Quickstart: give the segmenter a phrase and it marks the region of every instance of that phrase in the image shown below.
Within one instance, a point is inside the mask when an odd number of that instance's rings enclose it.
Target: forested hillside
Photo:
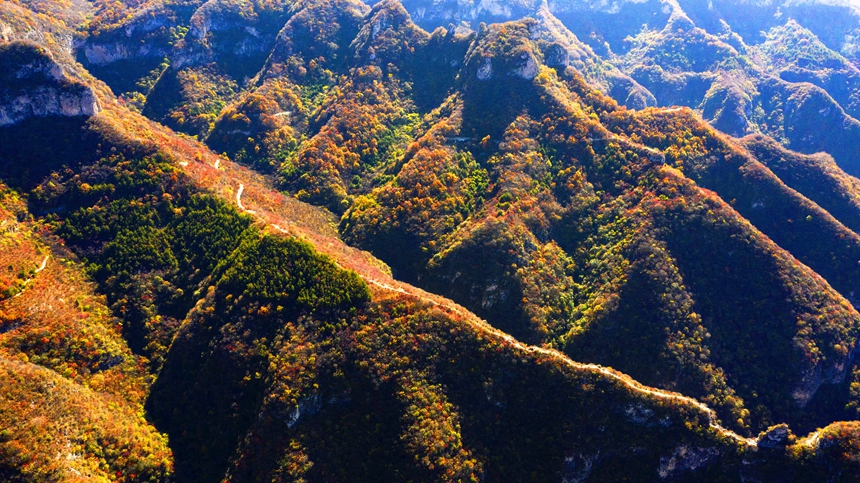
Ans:
[[[0,479],[11,481],[859,481],[860,471],[860,370],[855,362],[860,332],[860,183],[855,159],[857,61],[850,39],[860,23],[848,7],[710,4],[645,1],[602,7],[587,4],[422,2],[169,0],[43,2],[18,0],[0,3],[0,363]],[[832,17],[841,37],[800,12]]]

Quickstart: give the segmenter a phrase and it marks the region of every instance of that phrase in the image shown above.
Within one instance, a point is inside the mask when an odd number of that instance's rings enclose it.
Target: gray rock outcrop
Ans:
[[[97,96],[90,87],[66,74],[62,66],[55,61],[48,51],[36,45],[22,42],[0,44],[0,63],[8,67],[0,75],[0,126],[12,125],[33,117],[61,116],[65,117],[90,116],[97,114],[101,109]]]

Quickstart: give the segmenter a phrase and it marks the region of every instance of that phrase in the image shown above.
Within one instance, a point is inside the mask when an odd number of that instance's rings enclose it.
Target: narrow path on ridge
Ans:
[[[37,274],[45,269],[50,258],[50,255],[46,255],[42,261],[39,267],[34,270],[33,275],[28,278],[28,279],[24,281],[22,290],[12,297],[18,297],[23,294]]]
[[[47,255],[43,260],[41,264],[34,272],[34,273],[38,273],[45,269],[47,265],[47,263],[51,255]]]
[[[569,366],[577,369],[595,371],[618,381],[635,391],[661,399],[682,402],[693,405],[708,415],[710,427],[720,434],[753,447],[758,447],[755,438],[746,438],[716,423],[716,414],[711,408],[695,399],[676,393],[646,386],[615,370],[600,365],[576,362],[557,350],[526,344],[514,338],[510,335],[484,322],[479,327],[504,340],[518,349],[530,353],[538,353],[556,359]],[[399,287],[396,288],[373,279],[366,279],[367,282],[389,291],[410,295],[433,305],[440,306],[458,314],[463,315],[458,309],[443,304],[415,293],[411,293]]]
[[[252,210],[248,209],[242,204],[241,197],[244,191],[244,184],[240,184],[238,190],[236,194],[236,200],[237,204],[241,211],[254,215],[256,212]]]
[[[369,284],[382,291],[409,296],[457,315],[476,329],[502,340],[520,351],[535,354],[540,354],[578,371],[595,372],[619,382],[632,391],[662,400],[678,402],[694,407],[708,416],[710,427],[715,433],[754,449],[758,448],[756,439],[744,437],[733,431],[718,424],[716,413],[704,403],[685,395],[647,386],[614,369],[595,364],[576,362],[557,350],[525,344],[493,326],[464,308],[445,298],[427,293],[420,289],[391,278],[379,280],[365,273],[355,270]],[[254,211],[242,203],[242,198],[245,191],[245,184],[231,174],[234,169],[241,173],[244,169],[233,166],[233,162],[226,162],[226,168],[219,158],[214,165],[208,165],[209,170],[217,165],[220,169],[218,174],[227,178],[228,185],[239,184],[235,196],[237,207],[243,212],[251,215],[268,227],[278,232],[293,236],[302,236],[298,233],[287,229],[281,225],[293,227],[293,222],[261,206],[254,206]],[[349,258],[352,254],[361,252],[345,245],[341,251],[335,251],[336,255],[330,255],[337,265],[343,268],[350,269],[356,261]],[[344,244],[339,240],[331,240],[327,245]],[[247,174],[242,177],[247,182],[253,177]],[[810,436],[810,444],[814,444],[814,436]],[[264,190],[272,189],[265,186],[259,186]]]

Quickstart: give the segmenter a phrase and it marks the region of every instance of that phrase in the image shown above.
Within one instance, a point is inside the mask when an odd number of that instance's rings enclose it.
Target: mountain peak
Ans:
[[[513,76],[528,80],[533,79],[537,74],[542,63],[540,52],[532,42],[539,28],[539,24],[535,19],[527,19],[501,24],[492,24],[479,33],[467,58],[466,65],[466,72],[468,77],[473,77],[481,81],[486,81],[498,76]]]
[[[397,64],[401,63],[404,57],[413,51],[418,44],[425,43],[431,37],[428,33],[413,23],[411,16],[398,0],[383,0],[375,5],[366,16],[358,33],[352,43],[352,47],[355,57],[385,67],[388,63]]]
[[[14,41],[7,43],[0,43],[0,62],[4,67],[4,71],[0,73],[0,126],[14,124],[32,117],[62,116],[66,117],[91,116],[100,112],[101,108],[95,94],[91,88],[82,82],[70,77],[47,49],[29,42]]]

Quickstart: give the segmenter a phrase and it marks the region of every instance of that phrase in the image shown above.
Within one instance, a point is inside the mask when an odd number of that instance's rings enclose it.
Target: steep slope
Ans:
[[[802,2],[738,2],[723,0],[708,2],[701,0],[680,0],[679,4],[698,25],[715,34],[722,32],[727,24],[750,45],[762,43],[772,28],[783,26],[792,19],[816,35],[827,48],[844,56],[853,62],[857,61],[857,39],[859,14],[856,6],[849,3],[820,1]]]
[[[772,28],[768,33],[767,40],[756,47],[766,58],[761,63],[767,66],[771,72],[784,80],[795,83],[806,82],[814,84],[828,92],[848,114],[857,119],[859,111],[858,104],[860,81],[860,70],[843,56],[829,49],[812,33],[793,20],[789,20],[784,26]]]
[[[531,17],[540,21],[533,34],[544,39],[545,63],[560,70],[570,64],[591,84],[627,107],[686,105],[696,109],[718,129],[735,136],[764,132],[791,149],[810,154],[826,150],[849,175],[859,173],[854,154],[860,134],[860,123],[853,117],[858,78],[852,63],[852,10],[824,5],[761,5],[750,1],[734,7],[705,5],[698,1],[619,2],[613,6],[584,3],[501,2],[473,5],[460,2],[406,2],[406,8],[425,27],[433,27],[466,21],[494,21]],[[303,122],[314,109],[306,86],[313,85],[313,101],[320,102],[323,87],[336,85],[345,68],[346,46],[354,36],[355,23],[367,10],[360,2],[338,4],[312,1],[270,5],[259,11],[227,2],[188,3],[156,2],[128,10],[129,20],[110,22],[108,13],[92,28],[81,56],[102,48],[105,79],[121,91],[128,102],[151,117],[187,133],[205,137],[216,127],[215,118],[224,111],[230,121],[212,139],[213,148],[251,159],[250,150],[267,153],[269,167],[292,157],[303,132]],[[407,72],[433,65],[411,81],[428,81],[415,87],[415,100],[420,111],[432,110],[451,86],[443,74],[446,63],[420,62],[402,69]],[[256,89],[251,81],[268,52],[268,64],[276,69],[265,77],[280,77],[288,64],[294,75],[311,76],[300,81],[304,89],[278,81],[262,87],[266,98],[277,99],[277,107],[247,93]],[[430,42],[431,48],[421,48],[422,40],[406,44],[426,52],[409,57],[428,61],[435,51],[450,62],[459,61],[444,42]],[[822,23],[812,19],[840,14],[842,40],[822,30]],[[147,58],[134,66],[147,72],[127,73],[125,82],[113,75],[126,59]],[[141,36],[147,52],[124,52],[120,46]],[[322,194],[333,209],[343,194],[338,190]],[[337,27],[318,35],[313,24],[322,20]],[[272,41],[277,29],[293,17],[295,26],[286,26],[275,46]],[[293,120],[279,118],[295,111],[297,128],[284,129]],[[237,19],[248,19],[249,30],[236,30]],[[313,53],[316,44],[332,51]],[[285,64],[295,50],[304,52]],[[234,101],[237,110],[223,108]],[[304,100],[299,107],[291,96]],[[759,30],[771,32],[760,38]],[[731,28],[736,24],[743,37]],[[102,45],[97,36],[110,41]],[[335,187],[334,180],[322,182]]]
[[[484,2],[476,5],[457,1],[434,2],[404,1],[407,9],[425,29],[457,22],[496,22],[552,15],[571,32],[568,36],[588,45],[590,52],[598,54],[597,63],[608,65],[609,80],[615,77],[615,67],[638,86],[638,99],[654,98],[659,106],[685,105],[695,109],[720,130],[736,137],[759,132],[773,137],[791,149],[809,154],[825,151],[832,155],[839,166],[854,176],[858,173],[854,152],[859,143],[855,104],[859,85],[856,73],[858,18],[857,10],[849,5],[832,5],[826,2],[706,2],[699,0],[595,3],[591,2]],[[590,69],[577,66],[589,82],[627,107],[641,107],[639,103],[613,91],[610,85],[589,77]]]
[[[160,76],[167,67],[175,44],[186,35],[192,14],[202,4],[203,0],[188,1],[158,1],[113,3],[95,2],[96,10],[88,25],[82,31],[76,53],[76,59],[94,75],[109,85],[111,89],[137,109],[141,108],[145,99]]]
[[[831,53],[820,45],[818,50],[807,42],[779,42],[780,48],[773,48],[771,43],[765,42],[758,51],[748,47],[726,26],[724,34],[715,35],[695,26],[688,16],[676,6],[673,15],[661,31],[644,31],[633,38],[632,47],[624,55],[623,69],[655,94],[660,105],[685,105],[701,110],[703,117],[720,130],[734,136],[758,132],[773,136],[791,149],[807,153],[825,151],[833,155],[839,165],[850,174],[858,173],[852,146],[856,146],[859,123],[842,109],[833,96],[850,102],[850,93],[855,83],[850,76],[841,76],[842,83],[836,80],[837,75],[827,71],[831,66],[822,57],[838,58],[838,54]],[[816,57],[821,60],[821,69],[815,70],[813,60],[807,76],[788,74],[788,67],[779,67],[791,57]],[[797,32],[797,25],[790,22],[781,32],[770,34],[784,39],[786,32]],[[819,80],[812,85],[804,83],[815,76],[834,77],[834,82]],[[829,87],[832,92],[825,91],[822,87]]]
[[[72,481],[85,478],[95,481],[170,481],[173,471],[172,454],[165,437],[143,418],[143,403],[148,394],[150,381],[144,368],[145,360],[133,354],[122,337],[120,323],[111,316],[102,298],[95,295],[78,261],[49,232],[46,226],[34,220],[15,193],[3,186],[0,215],[4,229],[2,239],[4,272],[0,311],[0,383],[3,389],[0,399],[0,420],[4,426],[0,438],[0,476],[6,481]]]
[[[682,110],[638,115],[621,109],[583,82],[612,90],[606,79],[621,79],[557,21],[546,4],[537,8],[538,19],[484,28],[474,40],[439,30],[430,36],[416,27],[398,2],[380,2],[362,18],[362,6],[346,3],[338,9],[314,2],[294,8],[256,82],[219,117],[208,144],[244,163],[279,172],[281,186],[303,199],[346,214],[340,226],[347,240],[378,254],[404,279],[452,297],[521,339],[564,347],[571,354],[621,367],[651,384],[683,390],[719,405],[733,424],[760,429],[786,419],[811,428],[836,417],[816,403],[804,410],[822,382],[842,383],[854,356],[857,314],[846,300],[856,292],[858,237],[817,204],[786,185],[762,163]],[[703,207],[715,202],[709,192],[688,187],[679,175],[660,167],[666,162],[720,196],[709,211],[722,212],[730,225],[756,244],[743,250],[771,276],[723,291],[733,275],[709,277],[689,263],[703,257],[694,245],[672,245],[688,219],[699,219],[696,210],[670,200],[692,197]],[[663,33],[642,34],[627,54],[719,84],[722,78],[707,77],[714,65],[737,63],[744,46],[731,36],[719,39],[694,26],[678,5],[673,5]],[[716,354],[703,336],[722,330],[720,323],[747,319],[780,331],[772,353],[797,352],[789,368],[756,362],[762,353],[738,360],[734,350],[756,340],[758,332],[729,331]],[[641,352],[620,349],[636,334],[650,334]],[[609,338],[615,320],[628,320],[625,337]],[[662,197],[668,197],[678,220],[670,223],[661,210]],[[659,259],[670,271],[653,264],[652,245],[669,251]],[[712,267],[726,268],[749,262],[712,259]],[[668,56],[671,45],[691,47],[681,56]],[[341,28],[316,31],[320,17]],[[738,312],[725,313],[719,304],[729,299]],[[836,206],[829,195],[815,197],[823,206]],[[815,246],[806,242],[811,233],[824,234]],[[848,391],[834,407],[851,406]],[[226,70],[217,54],[208,66]],[[814,270],[796,269],[793,256]],[[214,15],[211,4],[195,16]],[[720,108],[720,115],[733,120],[730,109]],[[739,311],[751,304],[759,308],[749,314]],[[822,293],[822,299],[807,298],[806,292]],[[643,312],[637,301],[653,301]],[[699,287],[698,277],[715,279]],[[608,337],[618,348],[605,350]],[[827,321],[806,329],[813,319]],[[747,61],[745,70],[760,71]],[[795,302],[779,305],[782,296]],[[315,50],[325,44],[327,56]]]
[[[126,357],[103,372],[133,370],[153,378],[152,392],[129,391],[130,416],[97,423],[96,430],[128,435],[141,449],[165,440],[142,422],[142,413],[169,437],[177,480],[464,481],[630,480],[733,481],[857,481],[857,423],[828,423],[850,415],[857,401],[850,387],[859,315],[842,294],[852,278],[804,244],[789,245],[799,232],[774,207],[811,214],[822,246],[852,257],[852,233],[816,204],[785,184],[757,158],[683,109],[628,112],[589,85],[573,67],[559,73],[544,63],[553,49],[535,20],[488,26],[474,37],[420,30],[397,2],[384,2],[359,19],[360,7],[334,17],[343,28],[329,45],[296,45],[314,10],[295,14],[271,45],[283,42],[285,55],[235,67],[231,55],[206,57],[207,67],[226,76],[264,66],[237,101],[235,113],[262,106],[253,135],[294,137],[286,155],[238,148],[231,154],[246,165],[278,168],[277,186],[346,215],[338,217],[273,190],[271,181],[129,110],[74,63],[62,67],[88,83],[103,109],[93,116],[30,118],[0,128],[0,175],[27,196],[28,207],[81,258],[128,342],[109,349]],[[51,357],[45,370],[13,363],[9,373],[51,381],[50,369],[104,390],[90,367],[103,361],[91,356],[79,372],[67,350]],[[33,248],[11,270],[38,270],[34,282],[54,268]],[[744,202],[758,194],[756,180],[780,203],[766,203],[761,218]],[[78,406],[91,400],[86,390],[58,405],[79,422]],[[31,445],[37,471],[51,468],[53,450]],[[130,474],[139,460],[121,451],[109,470]],[[272,110],[305,104],[302,94],[313,101],[296,122]],[[36,403],[19,419],[28,430],[48,408]],[[316,52],[338,52],[337,61],[312,72]],[[92,454],[115,455],[111,438],[98,436]],[[157,477],[171,470],[167,456],[145,467]],[[25,288],[21,300],[35,287],[27,272],[7,286]],[[391,274],[452,297],[462,305],[393,278]],[[802,431],[828,426],[797,439],[782,422]],[[643,385],[605,364],[629,371],[656,388]],[[341,241],[345,239],[372,251],[392,266]],[[10,455],[10,478],[38,480],[18,473]],[[61,142],[45,142],[47,131],[62,134]],[[229,14],[233,34],[244,25]],[[438,89],[417,94],[423,82]],[[14,401],[36,397],[25,390]]]
[[[220,0],[209,0],[198,7],[190,17],[188,24],[179,26],[187,30],[174,42],[167,58],[169,66],[160,73],[146,97],[142,113],[179,131],[202,137],[207,135],[221,110],[260,70],[274,44],[279,31],[300,4],[279,1],[262,3],[258,5]]]
[[[822,155],[805,156],[787,150],[771,139],[760,135],[743,138],[744,146],[759,160],[775,173],[784,182],[793,189],[814,201],[845,225],[856,232],[860,231],[860,220],[858,220],[857,207],[860,183],[856,178],[848,176],[837,167],[830,156]]]
[[[340,263],[359,268],[375,288],[374,305],[367,305],[368,287],[353,273],[344,271],[304,243],[280,235],[284,219],[265,236],[242,220],[246,218],[216,199],[189,195],[194,183],[216,187],[222,182],[233,188],[238,207],[263,217],[276,216],[252,200],[266,188],[225,160],[224,175],[213,177],[212,155],[186,161],[169,161],[169,150],[188,141],[175,140],[158,152],[124,160],[119,154],[54,175],[31,194],[39,211],[63,209],[58,231],[88,259],[91,272],[118,314],[123,314],[125,337],[149,342],[140,349],[164,363],[147,404],[154,420],[169,434],[176,453],[177,477],[185,480],[217,476],[236,461],[230,475],[241,475],[250,468],[266,473],[330,479],[350,468],[352,435],[364,434],[366,426],[331,434],[336,450],[319,451],[316,421],[297,425],[303,412],[323,414],[330,404],[337,408],[334,421],[343,425],[344,405],[357,415],[377,414],[390,438],[368,442],[380,454],[349,479],[378,479],[380,469],[425,480],[476,478],[482,474],[494,479],[515,471],[536,479],[557,473],[567,455],[581,453],[585,467],[566,465],[572,474],[607,471],[610,479],[619,461],[643,459],[641,451],[619,453],[601,466],[592,450],[614,453],[614,436],[602,442],[590,439],[559,445],[573,429],[601,421],[593,411],[587,420],[576,416],[560,429],[557,418],[542,419],[530,440],[545,441],[546,451],[532,445],[493,446],[495,430],[483,433],[500,409],[493,399],[473,410],[470,405],[489,389],[501,398],[526,395],[519,387],[488,386],[484,378],[498,371],[501,381],[524,360],[541,378],[562,378],[557,384],[572,390],[569,401],[548,398],[563,415],[573,403],[610,392],[603,421],[636,433],[649,427],[638,413],[628,420],[618,420],[614,413],[632,405],[659,421],[662,444],[644,444],[655,472],[662,454],[671,454],[676,435],[691,444],[732,448],[739,443],[717,425],[700,437],[686,429],[683,420],[709,429],[713,417],[706,408],[680,396],[648,389],[607,368],[574,364],[557,353],[535,351],[494,330],[448,302],[395,282],[378,268],[357,266],[358,256],[341,255]],[[134,138],[105,116],[118,106],[108,103],[106,111],[87,125],[67,124],[66,129],[101,137],[103,148],[128,153]],[[269,437],[265,452],[233,452],[247,430],[250,444],[281,425],[285,416],[303,434]],[[489,359],[480,379],[471,378],[474,359],[452,360],[437,351],[446,346],[453,354],[475,354],[459,344],[475,344]],[[200,298],[178,328],[168,321],[201,278]],[[512,399],[502,405],[510,408],[508,428],[531,428],[537,421],[531,417],[520,423],[523,400]],[[25,122],[6,132],[24,141],[39,134]],[[395,450],[409,455],[402,464],[386,457],[393,441]],[[305,216],[295,219],[298,230],[309,230]],[[338,241],[317,245],[336,254]],[[447,384],[460,388],[462,395],[441,390]],[[416,346],[410,340],[423,331],[425,340]],[[205,404],[199,399],[200,391],[213,391]],[[136,313],[150,314],[141,328]],[[527,449],[543,456],[539,460],[527,458]],[[439,370],[426,366],[426,360],[438,360]],[[403,340],[392,346],[394,328]],[[399,415],[375,412],[388,406]],[[179,175],[179,168],[188,169],[189,180]],[[185,363],[185,354],[194,354],[194,363]],[[732,450],[726,465],[736,467]],[[306,371],[295,371],[296,364],[308,364]],[[141,122],[126,112],[125,122]],[[471,428],[461,440],[462,423]],[[311,232],[318,238],[323,235],[319,227]],[[171,344],[171,325],[178,334]],[[284,203],[271,204],[282,211]],[[156,128],[147,135],[160,136]],[[678,404],[690,406],[678,412]]]
[[[258,83],[223,110],[206,142],[215,152],[225,152],[233,159],[250,164],[263,171],[273,171],[289,158],[295,155],[300,141],[309,134],[309,119],[326,95],[326,91],[334,85],[349,56],[349,44],[358,32],[360,21],[368,7],[359,2],[328,3],[324,2],[307,2],[286,24],[279,34],[276,43],[259,76]]]
[[[668,162],[681,169],[701,186],[715,191],[755,226],[796,257],[813,268],[846,297],[851,297],[855,290],[856,273],[851,262],[860,254],[857,250],[859,238],[828,213],[787,186],[763,164],[686,112],[679,112],[670,117],[662,113],[617,111],[604,117],[614,131],[637,135],[647,145],[664,150]],[[822,246],[813,246],[809,240],[821,233],[831,233],[823,238],[831,241]],[[837,199],[835,197],[819,197],[825,201]],[[795,224],[794,219],[805,220],[804,224]],[[654,137],[648,133],[659,133]]]
[[[95,115],[100,109],[94,93],[89,87],[68,77],[63,70],[51,57],[48,51],[34,44],[11,43],[3,45],[0,54],[8,63],[9,70],[5,71],[0,78],[2,85],[0,92],[0,125],[13,124],[32,117],[62,116],[69,117]]]
[[[420,480],[521,479],[541,481],[559,474],[610,482],[622,475],[638,475],[644,482],[660,475],[716,480],[728,475],[771,473],[787,465],[800,477],[840,475],[839,449],[830,454],[817,441],[852,441],[853,427],[828,429],[841,438],[796,442],[786,433],[770,435],[777,446],[793,443],[792,451],[750,453],[756,442],[744,440],[714,423],[715,417],[705,406],[680,395],[647,388],[610,369],[575,363],[555,351],[525,346],[470,315],[454,304],[393,280],[381,268],[363,265],[355,252],[303,222],[310,217],[281,218],[285,204],[265,195],[266,186],[233,163],[209,156],[156,169],[131,169],[128,174],[146,183],[119,182],[112,201],[85,195],[95,179],[136,164],[122,163],[107,171],[113,161],[52,178],[56,187],[40,196],[42,206],[54,206],[54,198],[70,211],[94,213],[88,206],[124,204],[157,210],[160,203],[171,202],[179,223],[157,219],[155,229],[164,233],[170,251],[194,248],[178,236],[189,222],[208,252],[192,251],[189,261],[206,272],[206,260],[223,260],[178,329],[147,405],[156,422],[171,435],[171,446],[176,450],[177,477],[184,481],[210,478],[227,469],[228,480],[271,478],[375,481],[382,475]],[[183,190],[148,181],[154,176],[174,177],[182,167],[192,184],[232,187],[237,207],[267,222],[268,235],[246,226],[244,236],[219,236],[243,217],[237,211],[204,195],[183,200]],[[151,246],[121,234],[128,228],[139,232],[147,224],[111,225],[121,229],[115,234],[96,231],[86,238],[68,238],[99,266],[129,259],[111,247]],[[284,237],[280,229],[304,235],[337,258],[339,264],[359,269],[369,284],[333,264],[305,243]],[[146,300],[157,312],[173,306],[175,296],[158,290],[149,296],[127,294],[125,303]],[[63,216],[60,233],[74,234],[77,226],[93,229],[98,223],[81,223],[81,215]],[[179,280],[157,266],[143,266],[137,276],[161,273],[162,281],[175,284]],[[240,244],[226,259],[218,247]],[[110,291],[123,288],[106,281],[100,285]],[[84,250],[104,234],[95,251]],[[213,391],[211,397],[200,399],[201,391]]]
[[[610,63],[597,56],[590,47],[583,43],[552,14],[548,5],[543,3],[537,11],[535,17],[539,22],[539,33],[534,34],[551,45],[541,49],[545,54],[547,66],[562,70],[568,66],[573,68],[583,76],[589,84],[596,87],[621,104],[633,109],[639,109],[657,104],[653,95]]]
[[[640,115],[618,108],[573,77],[570,86],[586,97],[581,98],[542,65],[539,44],[530,40],[531,21],[489,27],[470,49],[448,117],[439,119],[407,152],[396,178],[357,200],[340,224],[346,239],[378,254],[402,277],[449,296],[521,339],[564,347],[573,356],[621,367],[652,384],[679,388],[717,403],[743,427],[750,410],[758,406],[754,426],[768,426],[765,421],[827,417],[801,414],[820,381],[841,382],[853,357],[858,319],[856,311],[811,270],[800,269],[786,249],[824,275],[846,297],[853,293],[856,277],[844,260],[857,259],[857,236],[810,201],[788,188],[754,158],[738,171],[732,156],[747,156],[688,114],[678,111]],[[800,357],[792,370],[753,361],[764,353],[739,362],[735,349],[761,337],[755,332],[729,330],[725,341],[705,341],[733,320],[782,325],[787,332],[773,353],[785,354],[811,334],[796,324],[804,312],[833,322],[839,337],[822,326],[812,329],[811,348],[829,339],[837,359],[833,376],[821,376],[812,351]],[[704,225],[728,223],[737,234],[717,235],[716,247],[743,233],[758,245],[742,247],[751,258],[718,260],[682,232],[702,222],[698,206],[721,214],[722,223],[706,215]],[[749,267],[764,263],[758,272],[787,275],[742,286],[722,267]],[[665,169],[664,162],[676,166],[703,185],[737,204],[740,214],[709,193],[689,186],[678,173]],[[622,118],[642,119],[654,115],[651,127],[620,128]],[[808,228],[828,241],[828,248],[805,245]],[[798,217],[817,212],[809,226],[793,226],[787,218]],[[764,180],[771,184],[768,206],[758,206]],[[651,342],[631,351],[630,340],[643,337]],[[827,293],[828,301],[812,302],[807,293]],[[613,136],[588,111],[602,113],[597,118],[623,137]],[[795,308],[787,307],[777,293],[785,293]],[[724,312],[723,305],[740,309],[734,316]],[[613,335],[622,320],[625,335]],[[766,395],[778,386],[789,392]],[[497,98],[509,99],[504,106],[492,103]],[[574,137],[557,137],[558,132],[576,133]],[[707,272],[692,271],[694,266],[709,267]],[[782,404],[794,398],[795,409]],[[708,285],[687,289],[703,280]],[[777,241],[777,247],[759,229]],[[464,139],[452,145],[447,139]]]

